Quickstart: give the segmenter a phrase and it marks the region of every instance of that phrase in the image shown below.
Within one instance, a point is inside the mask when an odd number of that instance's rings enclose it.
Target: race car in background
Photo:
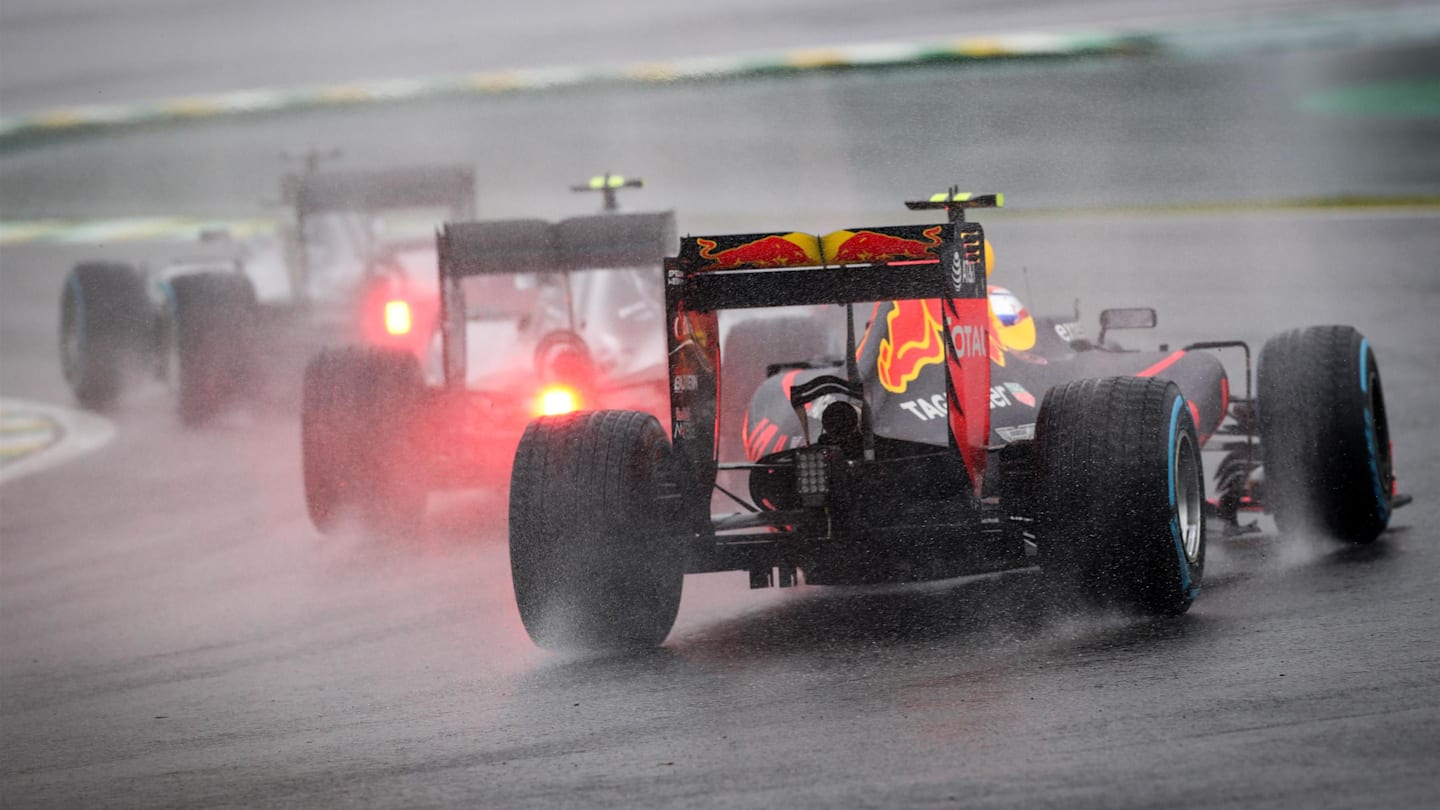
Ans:
[[[1195,344],[1173,351],[1127,351],[1104,340],[1109,329],[1154,325],[1153,310],[1109,310],[1101,316],[1102,336],[1091,344],[1069,323],[1042,333],[1015,302],[987,290],[987,250],[982,228],[964,218],[967,209],[1001,205],[1001,196],[960,194],[954,189],[908,207],[949,211],[942,224],[847,229],[820,236],[791,232],[692,237],[665,264],[671,406],[669,431],[652,415],[631,411],[594,411],[539,418],[528,426],[516,452],[510,495],[510,557],[519,615],[532,639],[542,647],[612,649],[659,644],[673,625],[686,573],[748,571],[752,587],[904,582],[1037,566],[1061,598],[1152,614],[1183,614],[1200,594],[1206,561],[1207,517],[1266,507],[1286,526],[1306,523],[1352,543],[1371,542],[1406,498],[1396,495],[1378,367],[1368,342],[1350,327],[1319,327],[1286,333],[1268,342],[1261,354],[1258,393],[1234,399],[1215,349],[1249,349],[1234,341]],[[720,380],[730,371],[714,335],[719,311],[731,308],[838,304],[846,310],[846,352],[832,361],[805,358],[771,364],[739,423],[725,419]],[[1213,436],[1224,436],[1221,503],[1208,505],[1201,453]],[[749,480],[745,495],[723,490],[744,511],[712,514],[712,495],[724,470],[743,472]],[[741,432],[746,458],[726,460],[719,435]],[[857,330],[855,304],[867,304],[869,324]]]
[[[237,239],[223,232],[208,232],[176,258],[139,265],[110,261],[85,261],[72,268],[61,293],[61,369],[78,403],[96,411],[111,408],[131,382],[144,377],[164,380],[174,391],[180,420],[189,426],[206,422],[252,386],[261,333],[308,331],[315,341],[358,339],[424,353],[436,307],[434,242],[414,239],[443,221],[473,214],[475,194],[473,172],[467,167],[423,167],[377,171],[319,171],[312,158],[304,172],[284,176],[281,195],[290,217],[272,233]]]
[[[619,188],[640,186],[640,181],[606,174],[577,189],[605,194],[605,212],[553,222],[535,219],[446,223],[437,235],[439,316],[426,362],[407,349],[371,344],[324,350],[306,368],[302,412],[302,448],[305,497],[312,522],[323,533],[351,524],[380,533],[404,533],[420,524],[430,490],[503,485],[523,426],[537,415],[598,407],[625,407],[663,414],[668,403],[660,263],[676,240],[674,213],[616,213],[614,195]]]
[[[474,218],[476,192],[473,170],[467,166],[420,166],[378,170],[320,170],[312,163],[306,172],[286,176],[282,188],[285,205],[294,212],[293,230],[287,237],[291,257],[290,301],[308,311],[312,320],[328,326],[344,340],[406,349],[420,355],[426,351],[438,309],[434,231],[443,222]]]

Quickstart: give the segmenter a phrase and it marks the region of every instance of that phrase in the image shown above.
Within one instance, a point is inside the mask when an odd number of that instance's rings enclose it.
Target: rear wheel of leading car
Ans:
[[[1054,388],[1044,398],[1037,421],[1038,513],[1042,569],[1066,593],[1094,602],[1160,615],[1185,613],[1199,593],[1205,561],[1204,478],[1193,417],[1176,384],[1148,378],[1123,377],[1074,381]]]
[[[207,272],[176,277],[167,282],[169,314],[168,328],[175,362],[173,367],[180,419],[186,425],[197,425],[208,421],[233,401],[246,388],[250,377],[257,305],[253,286],[246,276],[231,272]]]
[[[1322,326],[1288,331],[1267,341],[1260,355],[1258,373],[1258,405],[1265,480],[1265,503],[1283,530],[1311,530],[1352,543],[1370,543],[1386,528],[1390,515],[1393,478],[1390,441],[1379,369],[1368,341],[1350,326]]]
[[[378,534],[405,534],[419,528],[428,494],[416,462],[411,435],[426,390],[418,361],[409,352],[362,347],[323,351],[305,369],[302,409],[302,463],[307,508],[313,524],[323,533],[332,533],[349,524]]]
[[[516,453],[511,482],[509,525],[512,574],[519,614],[529,635],[539,646],[555,649],[611,650],[654,646],[664,641],[674,623],[681,594],[684,569],[683,550],[671,519],[671,445],[655,417],[633,411],[600,411],[541,418],[528,425]]]
[[[60,350],[63,376],[82,407],[99,410],[110,407],[122,392],[127,367],[144,345],[153,321],[142,278],[129,264],[86,262],[73,267],[65,283],[61,304]]]
[[[827,325],[814,318],[792,317],[758,318],[742,321],[734,325],[727,334],[721,350],[721,459],[733,461],[743,460],[745,454],[741,428],[752,397],[766,377],[767,366],[774,363],[811,360],[824,356],[829,349],[830,335]]]

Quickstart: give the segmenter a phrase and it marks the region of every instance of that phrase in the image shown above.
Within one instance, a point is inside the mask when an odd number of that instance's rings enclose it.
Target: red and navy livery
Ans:
[[[686,237],[665,266],[670,434],[654,416],[634,411],[602,411],[543,418],[528,425],[517,451],[511,479],[510,558],[520,619],[537,645],[556,648],[616,649],[659,644],[674,624],[685,574],[746,570],[752,587],[905,582],[1032,567],[1066,598],[1164,616],[1187,611],[1203,587],[1208,518],[1219,517],[1238,532],[1237,513],[1263,505],[1290,527],[1318,517],[1320,530],[1357,544],[1377,537],[1397,504],[1378,367],[1367,343],[1348,326],[1305,329],[1267,343],[1260,360],[1260,396],[1251,391],[1248,346],[1224,341],[1136,352],[1105,341],[1106,330],[1155,326],[1153,309],[1105,310],[1095,343],[1073,322],[1031,317],[1014,299],[991,308],[984,231],[965,212],[1001,205],[1001,196],[961,194],[953,189],[909,208],[946,211],[943,224],[854,228],[818,236],[792,231]],[[801,336],[814,322],[792,319],[788,337],[763,318],[739,322],[720,342],[721,310],[830,305],[845,311],[845,350],[838,358],[815,357]],[[1242,350],[1246,358],[1244,394],[1235,397],[1215,351]],[[734,379],[756,380],[747,363],[766,366],[746,409],[726,408]],[[1202,449],[1225,453],[1215,475],[1217,499],[1207,503]],[[715,502],[739,504],[740,511],[715,511]]]

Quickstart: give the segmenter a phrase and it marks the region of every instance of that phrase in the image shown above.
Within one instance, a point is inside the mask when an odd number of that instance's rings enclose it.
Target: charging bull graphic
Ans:
[[[924,228],[920,239],[912,239],[878,230],[836,231],[825,235],[821,240],[821,246],[827,263],[834,265],[911,261],[934,261],[934,252],[940,247],[942,226]]]
[[[942,363],[946,357],[942,340],[943,326],[939,299],[889,301],[882,309],[888,307],[876,358],[877,377],[883,388],[893,393],[905,393],[910,384],[917,379],[925,366]]]
[[[713,270],[815,266],[821,264],[819,240],[812,234],[795,232],[782,235],[767,235],[759,239],[731,244],[733,240],[698,238],[694,241],[699,249],[699,256]]]

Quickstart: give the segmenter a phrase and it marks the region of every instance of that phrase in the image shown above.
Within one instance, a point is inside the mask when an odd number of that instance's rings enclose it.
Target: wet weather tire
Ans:
[[[257,307],[253,285],[246,276],[236,273],[207,272],[175,277],[168,281],[170,349],[174,352],[178,411],[182,422],[188,425],[204,424],[232,403],[251,381]]]
[[[817,359],[827,354],[830,344],[829,326],[818,319],[799,317],[779,317],[746,320],[735,324],[726,335],[721,352],[721,459],[737,462],[745,458],[742,428],[751,399],[765,378],[768,364]]]
[[[412,433],[426,391],[418,361],[409,352],[360,347],[324,351],[310,362],[305,371],[302,410],[302,463],[307,508],[313,524],[320,532],[330,534],[349,524],[368,532],[387,536],[415,532],[422,520],[428,491],[418,477]]]
[[[1389,433],[1379,369],[1369,342],[1350,326],[1321,326],[1289,331],[1267,341],[1260,355],[1258,373],[1258,406],[1263,457],[1266,506],[1283,530],[1313,531],[1351,543],[1370,543],[1386,528],[1390,516],[1393,479]]]
[[[154,318],[141,276],[127,264],[90,262],[77,265],[68,276],[62,293],[60,341],[62,372],[76,399],[84,408],[102,410],[111,407],[123,391],[127,369],[145,348],[148,336],[152,334]]]
[[[509,523],[513,583],[522,623],[537,645],[554,649],[611,650],[650,647],[663,642],[673,625],[681,596],[684,568],[681,541],[671,518],[671,445],[655,417],[633,411],[602,411],[543,418],[530,423],[521,439],[512,472]]]
[[[1049,390],[1041,406],[1036,435],[1042,570],[1063,592],[1096,603],[1165,616],[1188,611],[1199,591],[1205,562],[1204,481],[1197,436],[1190,410],[1175,384],[1150,378],[1121,377],[1073,381]]]

